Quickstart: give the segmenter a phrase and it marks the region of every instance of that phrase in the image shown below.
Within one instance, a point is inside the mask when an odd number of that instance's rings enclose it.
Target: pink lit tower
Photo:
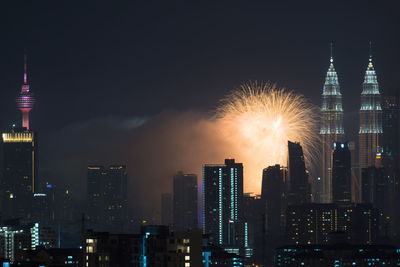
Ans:
[[[25,129],[29,130],[29,114],[30,110],[34,107],[35,99],[34,94],[30,92],[30,87],[28,83],[27,82],[27,57],[28,56],[24,55],[24,83],[21,87],[21,91],[16,99],[17,107],[22,113],[22,127],[27,128]]]

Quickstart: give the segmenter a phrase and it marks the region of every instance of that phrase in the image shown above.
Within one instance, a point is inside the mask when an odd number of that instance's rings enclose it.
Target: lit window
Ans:
[[[190,256],[185,256],[185,261],[190,261]]]

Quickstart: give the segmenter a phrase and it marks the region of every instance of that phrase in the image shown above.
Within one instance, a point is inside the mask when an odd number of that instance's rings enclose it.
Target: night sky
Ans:
[[[72,159],[81,150],[67,151],[73,141],[112,148],[113,129],[130,123],[134,126],[174,113],[189,112],[208,112],[216,107],[220,98],[244,81],[253,80],[269,81],[303,94],[315,104],[319,106],[323,83],[329,63],[330,41],[334,41],[334,57],[344,101],[345,124],[348,140],[356,137],[361,86],[368,61],[369,41],[373,42],[373,56],[381,91],[386,92],[399,89],[400,59],[400,5],[398,1],[206,1],[196,3],[166,1],[38,1],[9,1],[0,7],[0,126],[3,131],[8,129],[12,123],[20,123],[20,113],[15,106],[15,100],[23,80],[23,51],[28,53],[28,79],[37,101],[31,113],[31,128],[39,132],[41,149],[40,156],[42,176],[53,176],[48,178],[69,183],[57,166],[77,161]],[[60,165],[48,163],[55,153],[63,154]],[[96,137],[100,131],[109,133],[104,139]],[[115,160],[124,161],[124,157],[115,156]],[[74,168],[72,163],[67,168]]]

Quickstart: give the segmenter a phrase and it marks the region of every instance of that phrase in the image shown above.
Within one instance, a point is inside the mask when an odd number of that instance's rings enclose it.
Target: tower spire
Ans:
[[[333,42],[331,42],[330,45],[330,62],[333,63]]]
[[[24,85],[28,84],[27,83],[27,56],[28,55],[24,54]]]
[[[369,45],[369,60],[371,63],[372,59],[372,43],[370,40]]]

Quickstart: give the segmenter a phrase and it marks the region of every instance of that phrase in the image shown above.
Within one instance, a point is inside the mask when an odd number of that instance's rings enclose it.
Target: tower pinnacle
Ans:
[[[24,85],[28,84],[27,83],[27,57],[25,53],[24,55]]]
[[[28,56],[24,55],[24,82],[22,86],[21,85],[21,90],[17,98],[16,99],[17,108],[22,111],[22,127],[27,128],[25,129],[29,130],[29,114],[30,110],[34,107],[35,99],[34,94],[30,92],[30,88],[28,83],[27,80],[27,57]]]

